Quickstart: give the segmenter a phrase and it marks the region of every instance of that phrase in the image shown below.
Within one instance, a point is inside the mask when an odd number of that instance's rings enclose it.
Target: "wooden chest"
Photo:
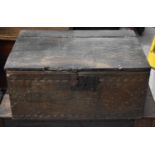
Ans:
[[[148,82],[150,69],[139,43],[132,31],[60,31],[23,31],[19,36],[11,53],[8,59],[5,67],[7,75],[13,118],[18,119],[34,119],[73,120],[126,119],[130,119],[141,118],[143,115],[144,105],[146,94],[148,87]]]

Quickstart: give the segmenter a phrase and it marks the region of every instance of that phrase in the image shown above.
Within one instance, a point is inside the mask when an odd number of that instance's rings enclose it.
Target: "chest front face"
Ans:
[[[106,37],[99,35],[94,37],[90,36],[81,36],[81,31],[78,36],[77,32],[64,36],[56,36],[55,32],[45,33],[37,31],[39,32],[30,34],[28,31],[25,36],[19,37],[11,54],[6,65],[10,97],[13,115],[14,118],[31,119],[53,119],[58,120],[65,119],[70,120],[89,119],[127,119],[140,118],[143,114],[143,105],[144,105],[147,88],[149,75],[149,68],[138,42],[135,37],[108,37],[106,32]]]

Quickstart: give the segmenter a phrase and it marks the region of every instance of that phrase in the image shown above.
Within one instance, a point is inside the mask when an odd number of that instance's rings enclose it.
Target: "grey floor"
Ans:
[[[155,35],[155,28],[146,28],[144,33],[143,36],[139,36],[138,38],[140,42],[143,49],[145,55],[147,56],[147,54],[151,46],[153,38]],[[155,70],[152,69],[151,71],[149,84],[151,89],[152,95],[153,93],[154,101],[155,99]]]

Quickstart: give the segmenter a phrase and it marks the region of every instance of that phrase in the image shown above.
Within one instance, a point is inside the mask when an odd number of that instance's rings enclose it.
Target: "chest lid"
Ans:
[[[149,69],[148,63],[140,45],[137,39],[132,31],[23,31],[19,36],[8,59],[4,69],[11,70],[73,70],[113,70],[122,69],[126,70],[131,69],[144,70]]]

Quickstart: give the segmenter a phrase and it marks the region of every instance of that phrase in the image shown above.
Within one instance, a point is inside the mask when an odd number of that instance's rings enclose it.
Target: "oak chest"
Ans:
[[[82,120],[105,119],[131,119],[140,118],[143,116],[144,104],[148,85],[148,81],[150,69],[139,43],[137,39],[132,31],[50,31],[23,31],[19,36],[8,59],[5,67],[7,74],[8,88],[10,96],[13,118],[18,119],[43,119],[66,120]]]

